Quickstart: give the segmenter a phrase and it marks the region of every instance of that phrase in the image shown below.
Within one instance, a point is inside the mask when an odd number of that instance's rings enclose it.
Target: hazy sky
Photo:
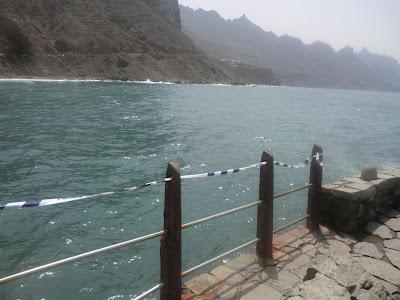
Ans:
[[[254,23],[268,31],[272,31],[279,35],[287,34],[301,38],[306,44],[319,40],[327,43],[337,50],[347,45],[359,50],[365,47],[372,52],[390,55],[400,61],[400,0],[265,0],[179,0],[180,4],[195,8],[201,7],[206,10],[215,10],[226,19],[237,18],[244,14]]]

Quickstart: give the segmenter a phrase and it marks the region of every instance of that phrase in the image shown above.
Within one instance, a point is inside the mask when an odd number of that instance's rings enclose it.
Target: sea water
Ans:
[[[168,161],[179,162],[182,174],[191,174],[235,168],[257,163],[264,149],[271,150],[276,161],[292,164],[301,163],[310,156],[312,145],[318,142],[324,149],[324,182],[331,182],[359,172],[364,164],[374,164],[381,169],[400,168],[400,93],[262,86],[251,87],[237,86],[183,85],[105,82],[4,80],[0,82],[0,203],[38,199],[76,196],[111,191],[164,178]],[[163,225],[164,186],[160,184],[140,190],[52,206],[0,210],[0,277],[36,266],[160,230]],[[126,248],[34,275],[0,287],[0,299],[130,299],[159,282],[159,240],[155,239]],[[258,200],[259,170],[252,169],[232,175],[187,180],[182,183],[182,212],[184,223]],[[256,209],[253,208],[183,231],[183,266],[184,270],[253,239],[256,233]],[[274,202],[274,226],[281,226],[305,214],[307,193],[300,192]],[[289,169],[275,166],[275,193],[281,192],[304,185],[308,181],[309,168]]]

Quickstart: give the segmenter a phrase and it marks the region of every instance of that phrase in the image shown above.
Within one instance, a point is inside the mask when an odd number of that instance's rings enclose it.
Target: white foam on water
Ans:
[[[214,83],[209,85],[216,86],[229,87],[233,85],[230,84],[218,83]]]
[[[97,83],[95,82],[102,83],[131,83],[138,84],[161,85],[174,85],[178,83],[166,81],[152,81],[151,79],[147,79],[143,81],[139,80],[122,80],[100,79],[65,79],[43,78],[0,78],[0,82],[10,82],[33,83],[37,82],[52,83]],[[226,83],[209,83],[207,84],[191,84],[194,85],[206,85],[224,87],[231,87],[233,86],[249,88],[247,87],[254,87],[273,88],[288,87],[283,85],[279,86],[276,86],[264,84],[254,84],[234,85]],[[312,88],[308,90],[313,90]]]
[[[18,82],[33,83],[37,82],[54,83],[84,83],[97,82],[110,83],[114,82],[119,83],[129,83],[140,84],[161,85],[173,85],[178,83],[166,81],[152,81],[151,79],[147,79],[143,81],[137,80],[122,80],[100,79],[63,79],[41,78],[0,78],[0,82]],[[195,85],[207,85],[223,87],[230,87],[234,86],[243,87],[286,87],[284,86],[277,86],[257,84],[234,85],[226,83],[212,83],[208,84],[192,84]]]
[[[144,84],[157,84],[170,85],[175,84],[177,83],[165,81],[153,81],[149,79],[145,80],[147,81],[126,81],[128,82]]]
[[[124,116],[123,118],[124,120],[131,119],[137,119],[140,117],[136,115],[132,115],[134,116]]]
[[[112,80],[108,80],[90,79],[58,79],[40,78],[0,78],[0,82],[46,82],[50,83],[55,82],[53,83],[68,82],[112,82]]]
[[[39,275],[39,279],[41,279],[45,277],[52,277],[56,274],[53,272],[46,272],[44,273],[43,273]]]
[[[37,82],[56,83],[81,82],[85,83],[86,82],[116,82],[121,83],[121,82],[125,83],[154,84],[168,85],[175,84],[177,84],[173,82],[163,81],[153,81],[149,79],[148,79],[144,81],[133,81],[129,80],[125,81],[121,80],[97,79],[61,79],[41,78],[0,78],[0,82],[24,82],[28,83]]]

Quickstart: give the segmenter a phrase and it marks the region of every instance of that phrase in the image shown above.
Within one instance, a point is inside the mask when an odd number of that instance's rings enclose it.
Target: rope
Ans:
[[[11,202],[4,204],[0,204],[0,210],[7,208],[27,208],[43,206],[56,205],[64,203],[110,195],[127,192],[139,190],[150,186],[154,186],[162,183],[171,181],[171,178],[166,178],[159,181],[153,181],[136,186],[132,186],[124,188],[120,190],[106,192],[88,195],[79,196],[75,197],[61,198],[43,199],[30,199],[25,201],[17,202]],[[258,168],[262,166],[266,165],[266,161],[235,169],[230,169],[226,170],[195,174],[181,176],[181,180],[209,177],[220,176],[231,174],[235,174],[244,171],[254,168]],[[278,162],[274,160],[274,165],[281,166],[281,167],[299,169],[297,168],[302,168],[309,164],[310,159],[306,159],[304,163],[293,165]],[[323,162],[320,162],[320,158],[321,154],[318,153],[312,157],[323,166]]]
[[[102,193],[90,195],[87,195],[76,197],[63,198],[45,199],[40,200],[36,199],[30,199],[25,201],[19,202],[12,202],[5,204],[1,204],[0,206],[0,210],[6,208],[25,208],[30,207],[45,206],[58,204],[68,202],[76,201],[91,198],[108,195],[114,194],[116,192],[106,192]]]
[[[188,175],[181,176],[182,181],[183,180],[188,179],[200,178],[217,176],[221,176],[229,174],[232,174],[247,170],[253,168],[258,168],[258,167],[266,165],[266,162],[260,162],[262,163],[253,164],[249,166],[235,169],[230,169],[222,171],[217,171],[205,173],[203,173]]]
[[[63,198],[41,199],[30,199],[25,201],[17,202],[11,202],[4,204],[0,204],[0,210],[7,208],[28,208],[42,206],[54,205],[76,201],[80,200],[87,199],[109,195],[139,190],[150,186],[154,186],[164,182],[168,182],[172,180],[171,178],[166,178],[159,181],[153,181],[137,186],[131,186],[120,190],[80,196],[74,197]],[[232,169],[224,171],[218,171],[199,174],[187,175],[181,176],[181,180],[189,179],[222,175],[232,174],[247,170],[253,168],[259,167],[266,164],[264,161],[260,163],[254,164],[249,166]]]

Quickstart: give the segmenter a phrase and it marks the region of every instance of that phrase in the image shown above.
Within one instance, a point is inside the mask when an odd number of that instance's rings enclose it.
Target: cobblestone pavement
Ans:
[[[255,300],[266,299],[270,300],[281,299],[295,300],[308,299],[400,299],[400,210],[391,210],[379,217],[379,221],[367,223],[365,232],[353,236],[334,232],[321,226],[319,233],[311,233],[304,227],[300,227],[274,239],[274,261],[265,266],[261,265],[255,254],[244,254],[230,260],[207,273],[201,274],[185,282],[182,299],[230,299]]]

